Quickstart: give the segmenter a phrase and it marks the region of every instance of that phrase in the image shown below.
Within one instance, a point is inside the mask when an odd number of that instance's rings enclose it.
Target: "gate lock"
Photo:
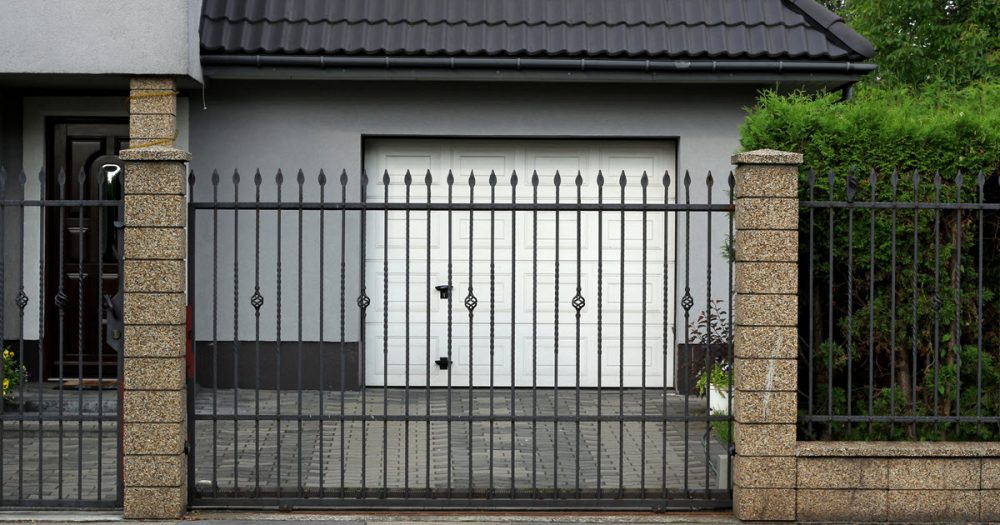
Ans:
[[[441,299],[449,299],[452,286],[450,285],[439,285],[434,288],[439,292]]]
[[[437,364],[441,370],[448,370],[449,367],[451,362],[449,358],[447,357],[442,357],[435,361],[435,364]]]

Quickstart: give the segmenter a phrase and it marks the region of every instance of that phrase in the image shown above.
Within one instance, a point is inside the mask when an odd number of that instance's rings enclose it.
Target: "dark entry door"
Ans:
[[[46,208],[44,232],[45,258],[45,295],[43,357],[45,365],[44,376],[48,379],[74,380],[113,379],[117,377],[117,353],[105,343],[102,301],[104,296],[117,294],[120,279],[116,221],[120,220],[118,206],[59,206]],[[99,164],[128,145],[128,122],[123,119],[53,119],[48,122],[47,176],[45,198],[53,200],[121,200],[121,174],[109,181],[101,172]]]

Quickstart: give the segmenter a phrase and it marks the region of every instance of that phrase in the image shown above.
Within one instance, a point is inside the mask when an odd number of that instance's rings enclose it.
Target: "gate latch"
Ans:
[[[123,343],[122,339],[124,326],[122,311],[122,306],[123,300],[120,292],[113,296],[105,294],[103,298],[105,306],[106,344],[119,354],[123,351]]]
[[[447,285],[439,285],[434,288],[439,292],[441,299],[447,299],[450,297],[450,293],[453,286]]]
[[[435,364],[437,364],[441,370],[448,370],[449,367],[451,362],[449,358],[447,357],[442,357],[435,361]]]

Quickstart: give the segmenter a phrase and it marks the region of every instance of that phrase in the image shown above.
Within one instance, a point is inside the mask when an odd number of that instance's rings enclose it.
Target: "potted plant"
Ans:
[[[698,394],[697,380],[708,364],[728,360],[728,353],[731,334],[728,314],[723,308],[724,304],[722,300],[711,301],[708,311],[700,312],[698,318],[688,326],[687,341],[679,342],[675,365],[675,386],[678,393],[688,395]]]
[[[712,415],[726,415],[730,414],[729,403],[729,391],[731,376],[731,367],[728,361],[721,359],[714,361],[711,366],[702,370],[696,382],[696,386],[699,396],[704,396],[710,392],[709,399],[709,407]]]
[[[26,368],[17,361],[15,357],[15,353],[7,347],[4,347],[2,355],[2,366],[3,370],[2,381],[2,398],[5,405],[13,401],[15,388],[27,378],[27,373]]]

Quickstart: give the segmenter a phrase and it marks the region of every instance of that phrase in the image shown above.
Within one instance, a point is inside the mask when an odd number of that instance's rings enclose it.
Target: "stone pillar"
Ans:
[[[735,251],[736,261],[734,325],[734,411],[736,456],[734,466],[734,510],[740,520],[794,520],[796,516],[796,466],[795,451],[796,433],[797,341],[798,167],[804,158],[800,154],[766,150],[736,154],[731,160],[737,167],[735,177]]]
[[[187,437],[185,374],[186,274],[185,262],[186,246],[185,163],[191,155],[173,147],[176,134],[176,91],[172,78],[136,78],[131,81],[130,113],[130,148],[119,153],[127,165],[124,178],[125,238],[123,407],[124,513],[126,518],[147,518],[168,519],[181,517],[187,504],[185,442]]]

